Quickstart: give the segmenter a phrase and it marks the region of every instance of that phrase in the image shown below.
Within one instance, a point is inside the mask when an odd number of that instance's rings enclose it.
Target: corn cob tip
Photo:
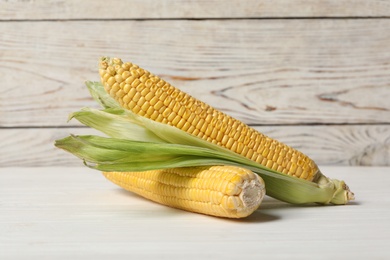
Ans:
[[[119,58],[111,58],[107,56],[101,56],[99,60],[99,68],[104,69],[105,69],[109,66],[112,66],[119,65],[119,66],[123,64],[123,61]]]
[[[99,62],[99,70],[106,70],[108,66],[107,59],[106,61],[105,57],[102,57]]]
[[[243,211],[252,213],[254,211],[259,207],[265,195],[266,189],[265,191],[265,186],[264,182],[262,178],[256,174],[255,175],[255,180],[245,181],[244,182],[241,188],[242,190],[239,196],[241,200],[243,205],[242,208]]]
[[[120,67],[123,63],[123,61],[121,59],[117,58],[111,58],[107,56],[101,56],[99,60],[99,69],[105,70],[110,66],[114,66],[119,65]]]

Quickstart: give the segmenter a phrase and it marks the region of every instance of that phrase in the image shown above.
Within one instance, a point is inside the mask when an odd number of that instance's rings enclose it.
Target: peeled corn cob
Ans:
[[[104,176],[109,180],[123,188],[156,202],[172,207],[194,212],[222,217],[235,218],[240,218],[245,217],[253,213],[259,206],[265,194],[264,182],[258,175],[246,169],[232,166],[211,166],[205,167],[176,168],[163,170],[155,170],[140,172],[103,172]]]
[[[186,94],[158,77],[132,63],[124,63],[118,58],[110,59],[106,57],[101,59],[99,73],[101,77],[101,81],[106,91],[119,102],[121,106],[137,114],[159,122],[174,126],[193,135],[231,150],[271,169],[286,174],[310,181],[315,180],[319,171],[314,161],[302,153],[282,143],[268,137],[239,121]]]

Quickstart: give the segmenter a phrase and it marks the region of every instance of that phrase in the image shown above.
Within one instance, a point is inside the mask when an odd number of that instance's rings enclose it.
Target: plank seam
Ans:
[[[80,18],[58,19],[0,19],[0,22],[70,22],[91,21],[95,22],[104,21],[181,21],[179,20],[188,21],[219,20],[282,20],[371,20],[386,19],[390,19],[390,15],[388,16],[329,16],[311,17],[301,16],[291,17],[243,17],[221,18],[210,17],[196,18]]]
[[[378,123],[312,123],[290,124],[248,124],[248,126],[253,127],[274,127],[295,126],[360,126],[367,125],[386,126],[390,126],[390,122],[380,122]],[[61,125],[59,126],[8,126],[10,127],[4,126],[0,126],[0,130],[25,129],[61,129],[82,128],[90,128],[86,126],[69,126]]]

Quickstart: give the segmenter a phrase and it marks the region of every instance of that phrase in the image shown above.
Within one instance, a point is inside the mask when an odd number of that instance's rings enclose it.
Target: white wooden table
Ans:
[[[327,176],[346,180],[356,196],[356,201],[346,206],[292,206],[267,197],[260,209],[246,219],[238,220],[222,219],[183,211],[166,207],[146,200],[123,190],[107,181],[99,172],[85,168],[0,168],[0,259],[103,259],[293,259],[390,259],[390,199],[389,194],[390,168],[380,167],[320,167]]]

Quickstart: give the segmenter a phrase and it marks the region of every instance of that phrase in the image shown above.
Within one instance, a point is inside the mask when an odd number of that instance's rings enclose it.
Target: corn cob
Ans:
[[[288,175],[310,181],[315,181],[320,173],[318,168],[314,161],[302,153],[282,143],[270,138],[241,122],[219,111],[181,91],[160,78],[141,68],[129,62],[123,63],[121,59],[103,57],[99,64],[99,72],[103,86],[108,93],[119,102],[121,106],[137,114],[159,122],[174,126],[193,135],[231,150],[268,168]]]
[[[253,213],[259,206],[265,194],[264,182],[258,175],[246,169],[232,166],[211,166],[205,167],[175,168],[163,170],[155,170],[140,172],[103,172],[104,176],[109,180],[123,188],[153,201],[172,207],[194,212],[221,217],[234,218],[240,218],[245,217]]]

